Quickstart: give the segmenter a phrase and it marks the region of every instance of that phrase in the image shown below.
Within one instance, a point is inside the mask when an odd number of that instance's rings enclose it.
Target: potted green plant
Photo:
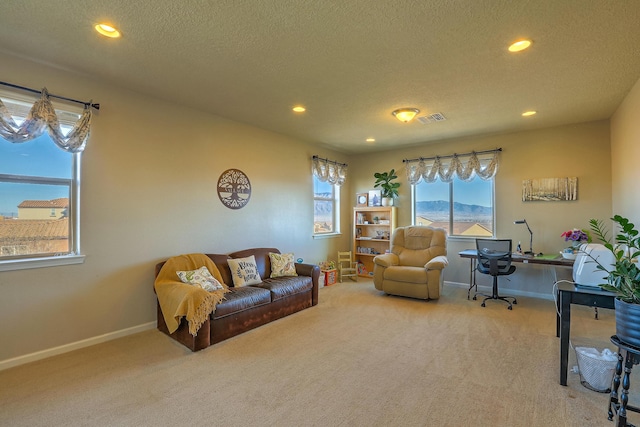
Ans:
[[[398,178],[393,168],[388,172],[378,173],[374,173],[374,177],[376,180],[374,184],[374,188],[381,188],[382,202],[383,206],[393,206],[393,199],[398,196],[398,190],[400,183],[392,181]]]
[[[605,226],[601,220],[592,219],[589,221],[590,227],[594,234],[615,257],[614,263],[609,266],[604,266],[594,259],[598,269],[607,272],[607,283],[599,285],[604,289],[616,294],[615,304],[616,334],[621,341],[636,346],[640,347],[640,268],[637,262],[637,257],[640,253],[640,241],[639,232],[635,229],[635,225],[626,218],[616,214],[611,220],[617,225],[618,231],[614,238],[610,238]]]

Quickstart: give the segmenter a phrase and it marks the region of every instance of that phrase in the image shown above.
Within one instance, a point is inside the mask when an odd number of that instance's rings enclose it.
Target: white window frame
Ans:
[[[341,186],[336,185],[332,185],[333,189],[333,199],[321,198],[317,198],[315,195],[315,182],[318,178],[312,175],[312,189],[314,209],[313,212],[313,224],[315,224],[315,203],[317,200],[326,201],[333,201],[333,220],[334,228],[332,232],[320,233],[316,233],[314,226],[313,235],[313,239],[326,238],[333,237],[341,235],[340,220],[340,194]]]
[[[81,153],[72,153],[72,175],[71,179],[59,178],[51,178],[36,176],[27,176],[0,174],[0,182],[15,182],[37,184],[62,184],[70,186],[70,192],[68,213],[70,224],[70,231],[69,241],[70,249],[68,253],[42,256],[34,255],[0,260],[0,271],[7,271],[77,264],[83,263],[85,256],[81,254],[80,243],[80,187],[81,165]],[[7,100],[11,100],[30,108],[35,100],[13,92],[0,91],[0,96]],[[81,114],[83,109],[66,105],[59,110]],[[9,144],[9,142],[2,140],[0,143]]]
[[[448,239],[474,240],[482,236],[474,236],[456,235],[452,234],[453,226],[453,207],[455,202],[453,192],[453,181],[449,183],[449,225],[447,231]],[[495,191],[495,177],[491,178],[492,186],[491,192],[492,214],[492,222],[493,226],[491,238],[495,238],[497,234],[496,231],[496,214]],[[416,189],[417,185],[429,185],[429,183],[420,182],[419,184],[411,185],[411,217],[412,225],[415,225],[416,213]],[[481,179],[477,177],[473,179]]]

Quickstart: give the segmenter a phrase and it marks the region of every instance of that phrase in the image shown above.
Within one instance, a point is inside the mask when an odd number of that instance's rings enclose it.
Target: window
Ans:
[[[456,178],[450,183],[444,183],[439,180],[432,183],[421,182],[416,185],[412,186],[414,205],[413,221],[414,225],[429,225],[445,228],[450,236],[469,237],[494,237],[494,211],[493,207],[494,179],[486,180],[476,178],[469,182],[465,182]]]
[[[313,178],[314,192],[314,235],[323,235],[336,234],[340,232],[339,221],[339,192],[340,186],[320,181],[314,174]]]
[[[78,196],[81,153],[69,153],[56,146],[47,133],[35,139],[21,143],[12,143],[0,138],[0,249],[0,259],[3,269],[13,261],[21,261],[73,255],[79,255],[79,225]],[[28,113],[33,101],[28,102],[2,95],[0,97],[17,124],[21,124]],[[80,116],[80,112],[56,110],[62,132],[67,134]],[[41,264],[32,266],[55,265],[65,263],[73,263],[68,261]],[[24,266],[15,268],[27,268],[23,262]]]

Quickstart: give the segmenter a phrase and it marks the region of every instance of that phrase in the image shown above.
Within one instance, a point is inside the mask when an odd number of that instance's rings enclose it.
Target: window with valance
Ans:
[[[500,149],[485,151],[405,160],[407,181],[412,185],[412,200],[414,211],[413,223],[417,225],[427,225],[445,228],[450,236],[469,237],[494,237],[494,178],[498,170]]]
[[[313,191],[314,207],[314,236],[326,236],[340,233],[340,186],[346,181],[347,173],[347,164],[337,162],[313,156],[312,161]]]
[[[81,262],[79,239],[79,193],[81,152],[85,149],[90,132],[92,112],[90,102],[80,109],[66,104],[54,107],[47,90],[43,89],[35,102],[27,96],[19,93],[0,91],[0,271],[21,268],[28,268]]]

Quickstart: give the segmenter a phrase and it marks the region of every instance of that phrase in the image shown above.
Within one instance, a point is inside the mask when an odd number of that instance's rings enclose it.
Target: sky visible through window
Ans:
[[[476,177],[473,181],[455,186],[455,195],[456,201],[460,201],[466,204],[477,205],[487,207],[491,206],[491,192],[490,181],[484,181]],[[418,201],[431,200],[438,200],[449,201],[449,184],[439,180],[431,184],[416,186],[416,198]]]
[[[64,151],[55,145],[46,133],[35,140],[22,143],[12,143],[0,138],[0,174],[33,176],[72,179],[72,154]],[[69,197],[69,188],[65,186],[28,184],[0,182],[0,215],[9,215],[17,213],[18,205],[25,200],[48,200],[65,197]]]

